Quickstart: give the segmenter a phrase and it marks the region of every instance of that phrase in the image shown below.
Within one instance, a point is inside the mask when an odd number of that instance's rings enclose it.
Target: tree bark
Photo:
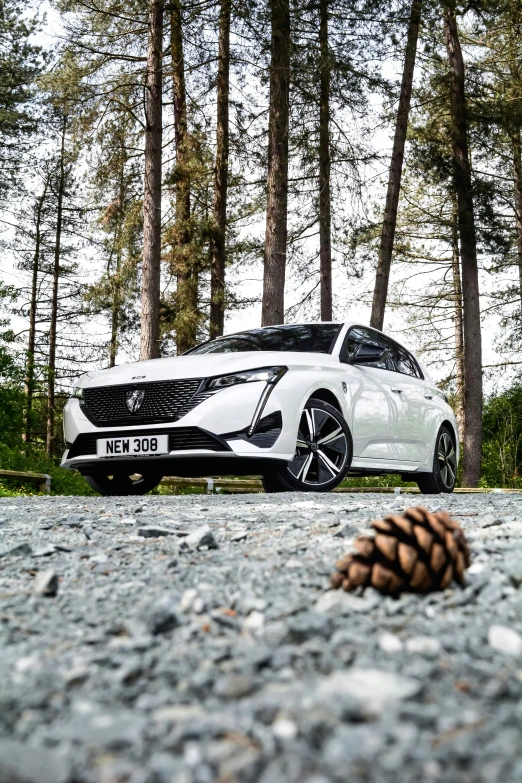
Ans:
[[[455,200],[452,216],[452,269],[454,304],[454,322],[455,344],[456,376],[456,415],[459,433],[459,441],[463,442],[464,434],[464,367],[463,363],[464,355],[463,328],[462,287],[461,280],[457,205]]]
[[[150,0],[148,28],[148,44],[147,67],[145,87],[145,178],[143,214],[144,218],[144,239],[142,273],[142,302],[140,356],[141,360],[158,358],[160,354],[160,284],[161,262],[161,207],[162,163],[162,53],[163,31],[163,0]]]
[[[320,59],[320,107],[319,130],[319,224],[320,246],[320,287],[321,321],[332,321],[332,264],[331,241],[331,195],[330,172],[331,167],[330,150],[330,81],[331,71],[329,49],[328,16],[329,0],[320,0],[319,7],[320,22],[319,27]]]
[[[267,197],[262,314],[262,325],[284,323],[284,297],[287,235],[288,171],[289,107],[290,58],[290,21],[289,0],[271,0],[271,48],[268,150]]]
[[[482,360],[478,271],[474,209],[468,141],[468,127],[465,88],[465,73],[457,26],[454,6],[447,4],[444,14],[444,34],[449,63],[454,180],[457,203],[462,279],[464,356],[464,446],[462,486],[476,487],[480,478],[482,438]]]
[[[58,299],[60,275],[61,241],[63,217],[63,205],[66,175],[65,164],[65,147],[67,123],[67,119],[64,114],[62,122],[60,154],[59,163],[59,173],[57,187],[57,217],[55,239],[50,321],[49,336],[49,350],[47,380],[47,412],[46,435],[46,453],[51,459],[54,455],[55,433],[55,395],[56,353],[58,310]]]
[[[116,260],[116,266],[112,276],[111,286],[112,290],[111,317],[111,332],[109,348],[109,367],[114,367],[116,363],[116,357],[119,343],[118,336],[120,321],[120,310],[122,303],[122,294],[120,276],[119,278],[122,261],[122,239],[124,218],[125,182],[124,183],[125,171],[125,147],[123,138],[120,150],[120,158],[118,206],[117,220],[114,233],[114,241]]]
[[[513,133],[512,140],[513,168],[514,170],[514,197],[517,245],[517,260],[519,275],[519,290],[522,308],[522,160],[521,139],[520,128]]]
[[[229,88],[231,0],[221,0],[219,27],[219,44],[217,86],[216,162],[215,167],[213,213],[213,241],[211,267],[210,337],[212,338],[223,334],[225,305],[226,222],[227,206],[229,139]]]
[[[383,329],[384,319],[397,218],[397,214],[410,106],[418,37],[422,11],[422,0],[413,0],[411,8],[402,80],[389,173],[389,177],[379,251],[370,325],[379,330]]]
[[[28,339],[25,386],[26,399],[25,418],[25,431],[23,437],[24,441],[29,443],[31,439],[31,424],[32,408],[35,385],[35,352],[38,281],[42,237],[41,232],[42,214],[49,183],[48,177],[46,179],[43,190],[36,203],[35,242],[35,249],[33,257],[31,285],[31,290]]]
[[[194,264],[190,247],[191,237],[190,221],[191,215],[190,178],[188,159],[190,155],[186,97],[184,52],[182,32],[182,17],[180,0],[174,0],[171,4],[171,55],[173,78],[174,125],[175,133],[176,157],[175,196],[174,269],[177,279],[176,306],[176,341],[177,353],[181,354],[196,344],[198,301],[198,270]]]

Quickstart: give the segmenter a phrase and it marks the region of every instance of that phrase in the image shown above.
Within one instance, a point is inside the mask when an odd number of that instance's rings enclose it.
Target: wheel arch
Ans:
[[[450,431],[453,435],[457,446],[458,448],[459,440],[458,435],[455,429],[454,425],[450,420],[446,419],[441,422],[441,427],[443,426],[450,430]]]
[[[460,446],[459,435],[454,423],[449,419],[445,418],[442,422],[440,426],[446,427],[452,434],[454,438],[455,446],[457,454],[457,467],[460,460]]]
[[[344,417],[345,413],[338,398],[335,393],[330,390],[323,387],[310,392],[306,402],[311,399],[318,399],[331,405]]]

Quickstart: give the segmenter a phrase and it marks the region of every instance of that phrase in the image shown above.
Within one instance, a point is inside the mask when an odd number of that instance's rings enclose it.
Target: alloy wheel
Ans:
[[[440,475],[443,483],[448,488],[452,489],[455,483],[457,468],[457,459],[455,447],[451,437],[448,432],[442,432],[439,440],[438,449],[438,458]]]
[[[301,416],[295,455],[293,460],[288,464],[288,469],[294,478],[308,485],[323,485],[335,480],[345,468],[349,449],[346,434],[335,417],[326,411],[318,408],[305,408]]]

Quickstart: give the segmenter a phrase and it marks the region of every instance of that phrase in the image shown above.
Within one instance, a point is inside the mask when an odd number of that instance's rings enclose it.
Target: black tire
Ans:
[[[456,447],[454,435],[444,424],[440,429],[437,436],[434,453],[433,470],[431,473],[424,473],[416,475],[416,481],[420,490],[424,494],[434,494],[449,493],[453,492],[455,486],[457,469]]]
[[[92,489],[104,496],[124,496],[143,495],[155,488],[161,480],[162,476],[155,474],[135,474],[134,472],[124,473],[120,472],[116,473],[108,473],[97,473],[93,475],[83,475],[86,481]]]
[[[340,412],[333,405],[311,397],[305,405],[301,417],[294,459],[287,465],[274,467],[263,476],[263,485],[266,493],[297,491],[306,491],[327,492],[339,485],[345,476],[351,464],[353,449],[352,437],[347,423]]]

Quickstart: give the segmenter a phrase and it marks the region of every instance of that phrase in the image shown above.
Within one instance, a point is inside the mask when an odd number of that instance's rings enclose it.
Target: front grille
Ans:
[[[173,380],[91,388],[84,389],[85,400],[81,403],[82,410],[89,420],[97,426],[119,426],[129,424],[138,425],[178,421],[206,398],[196,394],[202,379],[189,379],[187,380]],[[138,390],[144,392],[143,402],[139,410],[134,413],[130,412],[126,403],[126,395],[130,392]]]
[[[180,427],[175,429],[165,429],[141,430],[135,433],[118,431],[98,433],[81,433],[69,448],[68,459],[80,456],[96,455],[96,442],[98,438],[125,437],[131,437],[135,434],[141,436],[153,436],[163,434],[169,434],[169,451],[183,451],[197,449],[202,449],[217,452],[231,450],[227,443],[218,436],[196,427]]]

